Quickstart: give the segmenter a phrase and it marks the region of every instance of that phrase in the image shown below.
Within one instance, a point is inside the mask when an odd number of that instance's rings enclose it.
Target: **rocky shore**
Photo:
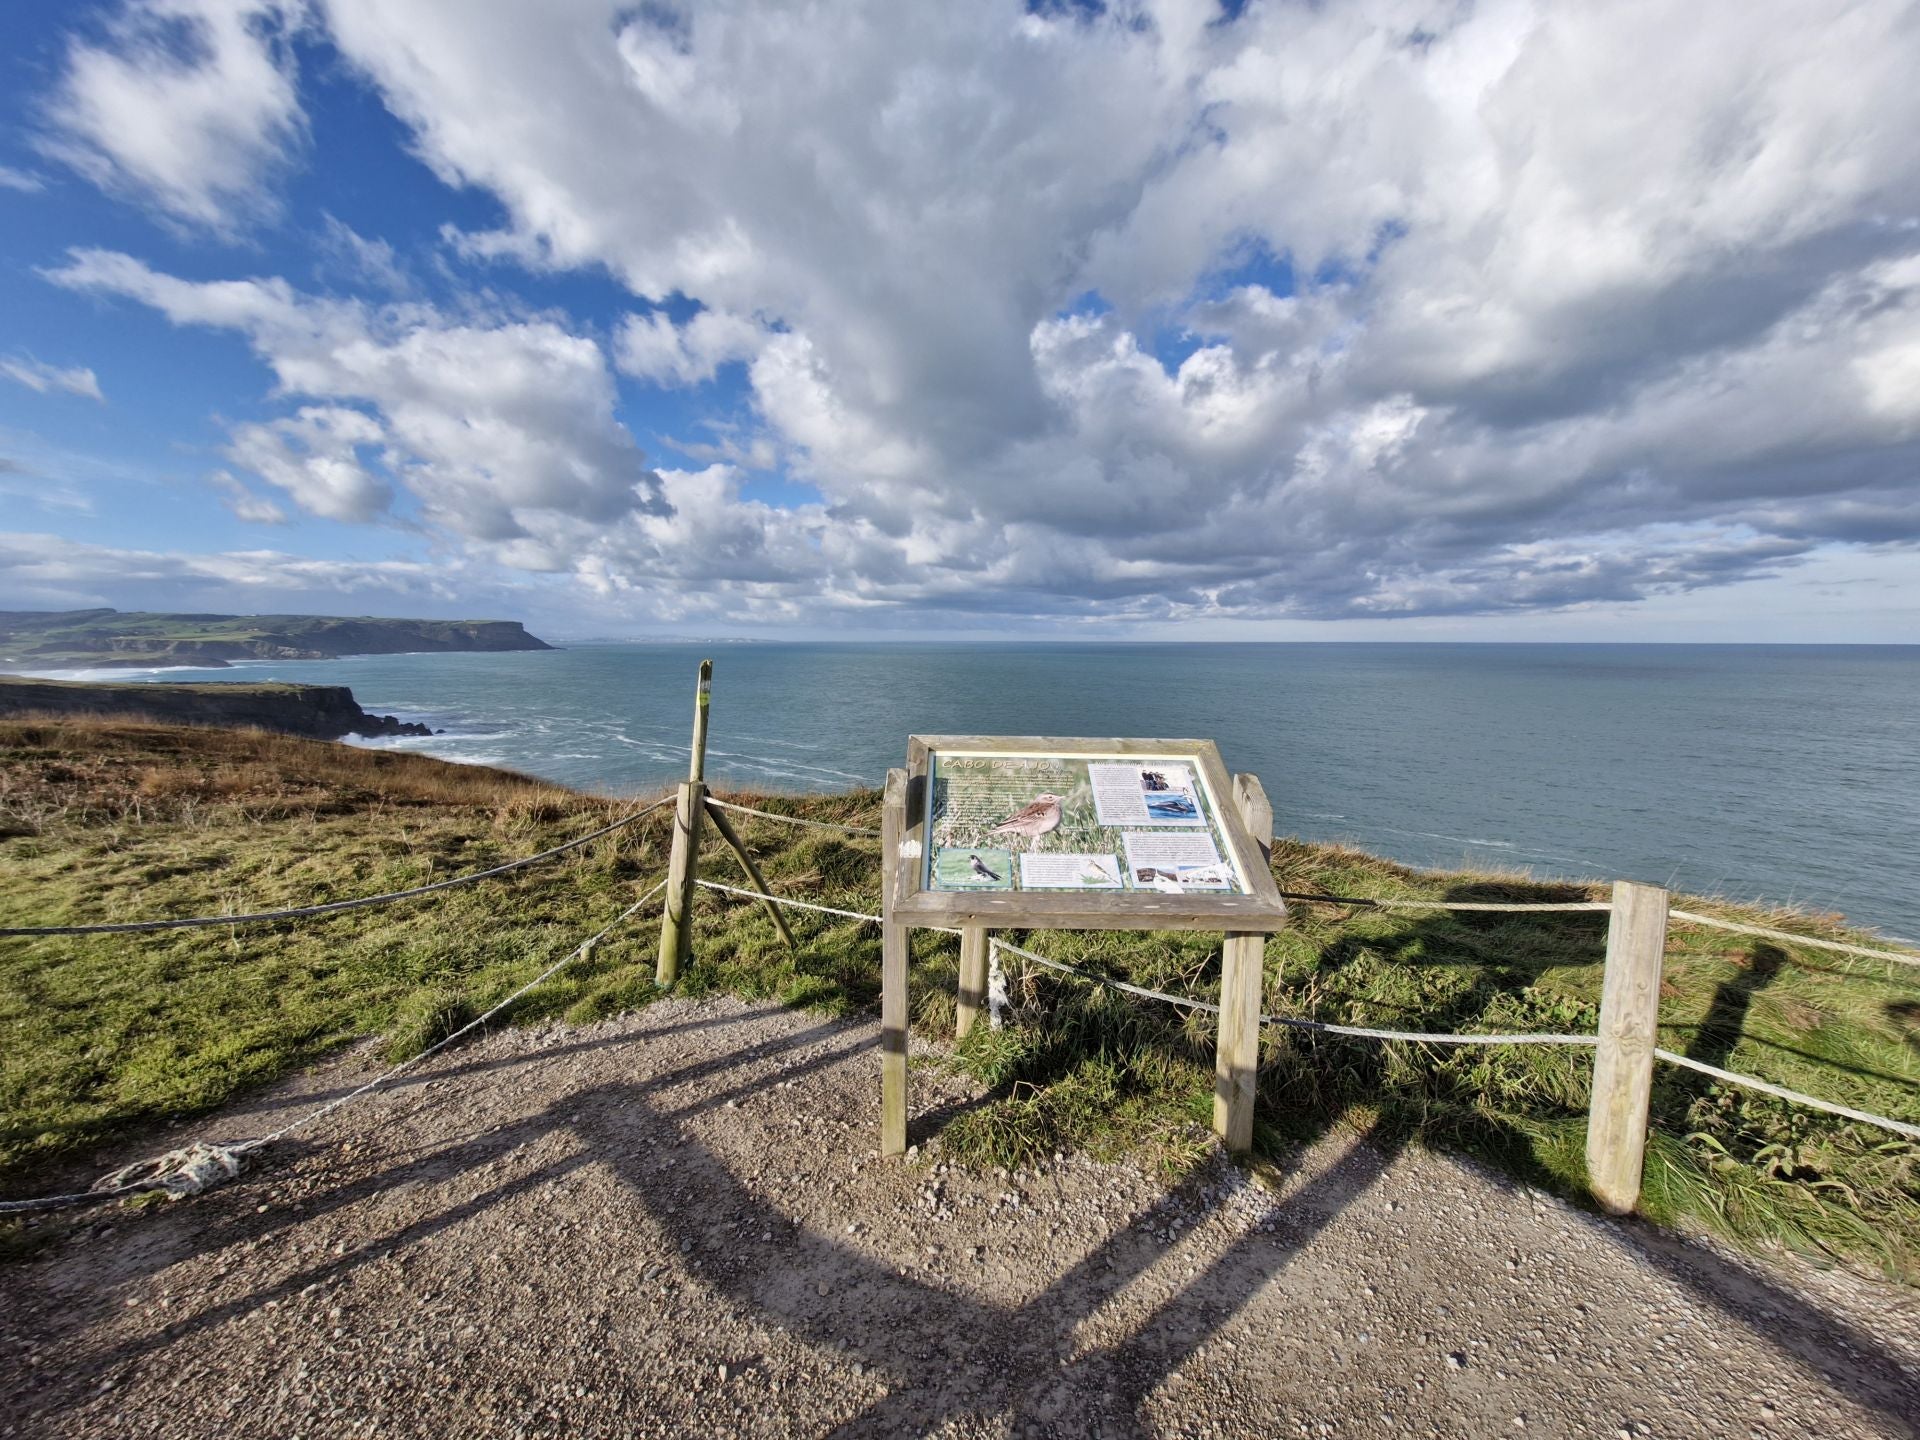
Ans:
[[[144,683],[80,683],[0,675],[0,715],[115,715],[168,723],[230,727],[253,727],[318,739],[365,738],[431,735],[431,727],[365,711],[345,686],[211,682],[188,684]]]

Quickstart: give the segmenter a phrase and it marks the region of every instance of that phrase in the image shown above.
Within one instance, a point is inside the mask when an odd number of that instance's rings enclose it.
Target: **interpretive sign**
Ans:
[[[1180,894],[1190,889],[1248,894],[1221,831],[1219,803],[1200,776],[1198,757],[1190,753],[1136,757],[934,752],[930,757],[924,887],[936,891],[1153,891]]]
[[[908,931],[936,926],[961,932],[955,1034],[963,1038],[979,1014],[988,989],[990,932],[995,929],[1134,929],[1223,931],[1214,1126],[1233,1151],[1251,1146],[1265,937],[1285,924],[1286,911],[1268,865],[1273,814],[1256,776],[1229,776],[1211,741],[910,736],[907,769],[889,770],[882,818],[882,1154],[902,1155],[908,1143]]]
[[[1027,737],[911,737],[909,750],[907,811],[895,867],[895,911],[911,923],[1080,928],[1168,928],[1210,925],[1238,930],[1276,930],[1285,917],[1260,844],[1251,837],[1229,777],[1212,742],[1195,740],[1112,740]]]

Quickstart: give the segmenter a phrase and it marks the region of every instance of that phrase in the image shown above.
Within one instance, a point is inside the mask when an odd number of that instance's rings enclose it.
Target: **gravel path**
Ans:
[[[1920,1425],[1920,1296],[1798,1265],[1762,1266],[1634,1224],[1603,1221],[1453,1159],[1334,1135],[1298,1159],[1277,1195],[1221,1164],[1170,1188],[1130,1168],[1067,1158],[1014,1176],[946,1171],[934,1145],[904,1166],[875,1160],[874,1029],[730,1001],[664,1004],[594,1027],[505,1032],[451,1054],[328,1121],[319,1139],[222,1191],[142,1212],[108,1211],[0,1275],[0,1434],[11,1436],[1261,1435],[1912,1436]],[[364,1049],[188,1134],[240,1137],[373,1071]],[[915,1085],[921,1131],[970,1098],[964,1082],[925,1067]]]

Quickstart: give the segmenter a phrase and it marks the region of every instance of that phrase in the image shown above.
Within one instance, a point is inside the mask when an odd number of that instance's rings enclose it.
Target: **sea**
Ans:
[[[518,770],[610,796],[645,792],[686,777],[698,660],[715,659],[707,777],[714,784],[812,792],[880,784],[914,733],[1213,738],[1230,768],[1260,775],[1283,834],[1347,843],[1421,867],[1526,869],[1537,876],[1640,880],[1684,891],[1838,911],[1893,938],[1920,937],[1920,646],[1765,646],[1353,643],[732,643],[584,644],[547,652],[409,655],[241,664],[224,670],[61,672],[75,678],[262,679],[348,684],[366,709],[429,723],[444,734],[373,743]]]

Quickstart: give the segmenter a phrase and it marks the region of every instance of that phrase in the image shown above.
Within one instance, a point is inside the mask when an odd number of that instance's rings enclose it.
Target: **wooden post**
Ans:
[[[797,943],[783,912],[772,898],[772,893],[760,869],[724,813],[709,801],[705,806],[706,817],[711,820],[723,838],[732,849],[747,873],[751,883],[766,898],[763,903],[774,924],[790,949],[797,949]]]
[[[683,965],[691,958],[691,911],[698,875],[698,857],[701,823],[705,810],[704,764],[713,662],[709,658],[700,663],[688,782],[681,786],[677,797],[674,833],[655,981],[663,987],[676,983]]]
[[[1586,1153],[1590,1188],[1597,1201],[1608,1211],[1620,1215],[1632,1211],[1640,1199],[1669,902],[1667,890],[1622,880],[1614,885],[1608,938]]]
[[[956,1040],[964,1039],[973,1027],[986,1001],[989,961],[989,930],[986,926],[969,925],[962,927],[956,1023]]]
[[[905,823],[907,771],[897,768],[887,771],[882,824],[882,991],[881,1046],[882,1088],[881,1155],[900,1156],[907,1148],[908,1081],[908,929],[894,914],[895,892],[894,874]]]
[[[1264,973],[1265,935],[1229,933],[1223,951],[1221,1008],[1216,1047],[1216,1082],[1213,1127],[1231,1153],[1246,1153],[1252,1146]],[[1272,809],[1256,776],[1243,774],[1234,776],[1234,802],[1264,860],[1269,855],[1272,837]]]

